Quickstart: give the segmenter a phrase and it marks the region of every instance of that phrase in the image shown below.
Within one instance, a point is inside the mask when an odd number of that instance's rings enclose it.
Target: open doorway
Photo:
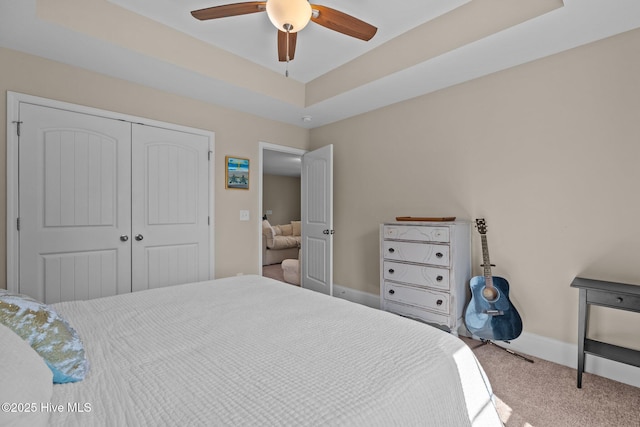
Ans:
[[[261,248],[259,258],[261,275],[299,286],[300,282],[300,260],[301,228],[300,224],[301,214],[301,162],[302,156],[306,151],[300,149],[260,142],[259,207],[262,218],[259,228],[259,232]]]

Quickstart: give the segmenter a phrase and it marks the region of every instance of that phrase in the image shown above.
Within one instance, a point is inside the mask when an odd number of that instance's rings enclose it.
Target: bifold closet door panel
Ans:
[[[114,295],[131,291],[131,245],[127,240],[131,229],[131,187],[130,183],[131,153],[131,124],[126,122],[53,108],[21,103],[20,108],[21,133],[19,141],[19,241],[20,252],[19,291],[47,303]]]
[[[132,124],[132,245],[133,291],[209,279],[209,154],[209,139],[204,136],[144,125]]]

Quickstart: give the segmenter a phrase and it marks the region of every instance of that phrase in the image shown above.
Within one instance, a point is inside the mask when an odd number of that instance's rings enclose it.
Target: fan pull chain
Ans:
[[[289,78],[289,72],[288,68],[290,59],[289,54],[289,42],[290,30],[290,26],[286,26],[287,37],[286,40],[286,66],[285,77]]]

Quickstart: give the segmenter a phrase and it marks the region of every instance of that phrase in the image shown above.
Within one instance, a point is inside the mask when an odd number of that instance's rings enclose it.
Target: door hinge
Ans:
[[[16,221],[17,230],[19,231],[20,229],[20,218],[18,217]]]
[[[210,225],[210,216],[208,216],[208,225]]]
[[[13,121],[11,122],[16,124],[16,130],[18,138],[20,135],[21,137],[21,124],[24,122],[20,121]]]
[[[208,151],[208,161],[212,160],[211,159],[212,151]]]

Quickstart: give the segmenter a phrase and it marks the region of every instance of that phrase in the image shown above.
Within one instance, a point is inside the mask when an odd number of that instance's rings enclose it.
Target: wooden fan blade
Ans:
[[[286,62],[287,60],[286,54],[287,50],[287,33],[279,30],[278,33],[278,56],[280,62]],[[297,32],[295,33],[289,33],[289,61],[293,60],[295,52],[297,36]]]
[[[367,23],[345,13],[323,6],[311,4],[313,12],[311,20],[316,23],[332,30],[366,41],[370,40],[377,32],[377,28]]]
[[[201,20],[207,20],[228,17],[254,13],[266,11],[266,2],[262,2],[246,2],[222,5],[193,11],[191,13],[194,18]]]

